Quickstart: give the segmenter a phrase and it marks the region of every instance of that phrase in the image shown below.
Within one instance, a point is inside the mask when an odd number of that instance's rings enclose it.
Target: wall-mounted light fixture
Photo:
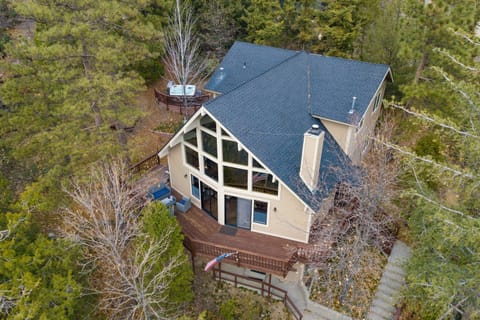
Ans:
[[[184,174],[184,178],[187,178],[189,176],[186,174]]]
[[[277,210],[276,206],[275,208],[274,206],[273,211],[276,212]]]

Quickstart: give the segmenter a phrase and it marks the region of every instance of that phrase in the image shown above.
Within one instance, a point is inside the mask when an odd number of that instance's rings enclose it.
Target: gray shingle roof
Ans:
[[[221,93],[225,93],[254,78],[282,62],[297,53],[296,51],[282,49],[236,41],[223,59],[220,65],[205,86],[205,89]]]
[[[312,113],[317,116],[349,124],[358,124],[375,94],[377,90],[389,72],[389,68],[387,65],[377,64],[326,56],[316,55],[309,55],[309,60],[311,79],[311,87]],[[352,106],[353,97],[357,98],[354,107],[357,117],[352,118],[349,112]]]
[[[308,56],[305,52],[288,58],[280,65],[229,92],[207,103],[204,107],[282,181],[314,210],[319,208],[320,200],[329,193],[340,177],[332,169],[340,164],[340,170],[350,166],[350,161],[323,125],[309,114],[307,108],[307,74],[305,70],[305,64]],[[312,124],[317,124],[326,132],[323,150],[320,173],[320,182],[321,190],[314,194],[310,192],[299,176],[304,133],[310,128]]]
[[[296,65],[306,74],[310,68],[311,98],[311,113],[316,116],[354,125],[359,122],[379,86],[388,74],[390,69],[387,65],[377,64],[326,56],[276,48],[241,42],[235,42],[223,60],[206,85],[206,89],[224,94],[270,70],[277,67],[286,60],[300,54],[307,55],[307,59]],[[355,117],[349,114],[354,96],[356,97],[355,110]],[[282,90],[292,91],[294,78],[290,80]],[[273,79],[272,85],[277,85],[277,79]],[[306,81],[301,85],[306,85]]]
[[[206,104],[205,108],[283,182],[314,210],[318,210],[322,199],[330,194],[337,182],[354,169],[351,162],[329,132],[316,117],[325,118],[349,124],[356,124],[361,118],[378,88],[390,71],[388,66],[262,46],[236,41],[204,88],[223,94]],[[311,193],[299,176],[304,134],[313,124],[318,124],[325,133],[320,169],[319,190]],[[355,117],[349,114],[353,96],[357,97],[355,105]],[[309,89],[311,96],[308,100]]]

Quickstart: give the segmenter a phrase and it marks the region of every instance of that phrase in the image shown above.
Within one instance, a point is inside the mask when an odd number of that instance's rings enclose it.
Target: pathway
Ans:
[[[393,248],[378,287],[367,318],[370,320],[391,320],[396,310],[395,306],[399,299],[399,295],[405,282],[405,271],[403,265],[409,258],[411,254],[410,248],[401,241],[397,240]]]
[[[367,318],[369,320],[391,320],[396,310],[395,306],[398,301],[399,295],[404,284],[405,271],[403,265],[406,260],[410,257],[410,248],[401,241],[397,240],[393,248],[380,281]],[[352,318],[310,300],[307,290],[302,283],[283,281],[273,278],[271,283],[287,291],[289,296],[297,307],[302,311],[304,320],[352,320]]]

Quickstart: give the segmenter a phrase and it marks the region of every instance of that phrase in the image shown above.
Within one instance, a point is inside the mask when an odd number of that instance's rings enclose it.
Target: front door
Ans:
[[[218,205],[217,194],[216,190],[213,189],[207,185],[205,183],[201,182],[201,200],[202,210],[206,211],[208,214],[218,221]]]
[[[251,225],[251,221],[252,201],[247,199],[227,195],[225,198],[225,224],[246,229],[250,230]]]

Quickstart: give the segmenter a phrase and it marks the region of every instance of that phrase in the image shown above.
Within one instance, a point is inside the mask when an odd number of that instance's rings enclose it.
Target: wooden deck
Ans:
[[[266,235],[238,228],[220,225],[212,218],[200,209],[192,205],[192,209],[185,213],[176,212],[176,216],[185,236],[185,245],[191,252],[193,256],[204,256],[208,258],[213,258],[227,252],[238,252],[238,254],[226,258],[222,262],[234,264],[243,267],[284,276],[291,270],[293,265],[298,259],[297,252],[299,248],[303,248],[309,245],[299,242]],[[180,197],[174,190],[174,196]]]

